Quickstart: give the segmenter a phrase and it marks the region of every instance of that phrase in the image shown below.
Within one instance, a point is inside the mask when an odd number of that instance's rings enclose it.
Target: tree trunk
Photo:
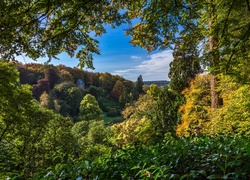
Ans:
[[[216,51],[216,47],[215,47],[218,41],[218,40],[215,36],[214,38],[213,30],[213,26],[212,28],[214,16],[214,8],[212,7],[210,11],[211,11],[210,15],[209,26],[210,33],[211,33],[209,38],[209,42],[210,60],[210,66],[212,67],[215,65],[219,58],[217,53],[214,51]],[[211,94],[211,108],[218,108],[219,106],[219,93],[216,91],[217,87],[217,83],[218,83],[215,73],[214,75],[212,71],[210,82]],[[212,0],[209,2],[211,3],[214,1]]]
[[[217,84],[218,83],[215,75],[211,75],[210,81],[211,95],[211,107],[214,108],[218,108],[219,106],[219,94],[216,90]]]

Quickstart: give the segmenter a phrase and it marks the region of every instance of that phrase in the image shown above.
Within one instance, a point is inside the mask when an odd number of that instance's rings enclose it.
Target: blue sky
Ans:
[[[107,26],[107,32],[102,37],[98,37],[99,44],[101,52],[101,55],[94,55],[94,60],[93,62],[95,69],[94,71],[86,68],[84,70],[96,72],[108,72],[112,74],[116,74],[130,80],[135,81],[139,75],[142,75],[143,79],[147,81],[156,80],[169,80],[168,76],[169,68],[169,64],[172,60],[172,54],[171,50],[159,51],[155,51],[149,54],[148,55],[147,51],[139,47],[133,47],[129,42],[131,37],[123,35],[125,34],[126,25],[113,29]],[[78,63],[78,59],[69,57],[66,53],[63,53],[58,56],[61,60],[52,60],[51,63],[55,65],[63,64],[70,67],[76,67]],[[17,57],[18,60],[22,62],[34,62],[27,58],[21,57]],[[37,62],[42,63],[46,60],[38,59]]]

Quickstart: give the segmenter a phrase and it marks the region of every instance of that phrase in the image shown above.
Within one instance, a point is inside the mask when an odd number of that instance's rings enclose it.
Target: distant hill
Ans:
[[[168,83],[169,85],[169,81],[163,80],[159,81],[143,81],[144,83],[144,85],[149,86],[152,84],[155,84],[160,87],[163,86],[167,85]]]

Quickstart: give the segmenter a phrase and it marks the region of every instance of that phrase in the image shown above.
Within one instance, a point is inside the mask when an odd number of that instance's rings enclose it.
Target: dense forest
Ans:
[[[250,0],[155,0],[137,0],[133,1],[113,0],[90,1],[72,0],[61,1],[55,0],[23,0],[21,1],[0,1],[0,24],[0,179],[38,179],[75,179],[79,180],[86,179],[117,180],[128,179],[198,179],[250,179],[250,70]],[[145,48],[149,53],[156,50],[172,49],[173,57],[168,75],[171,80],[168,85],[161,87],[154,84],[145,86],[141,74],[135,83],[116,75],[83,71],[81,67],[93,68],[93,54],[101,54],[96,37],[105,33],[105,25],[114,27],[127,23],[126,35],[131,36],[131,44]],[[70,68],[63,65],[56,66],[49,64],[50,60],[63,52],[79,59],[79,68]],[[21,64],[14,59],[21,54],[35,60],[41,57],[48,57],[48,64]]]
[[[147,91],[148,88],[145,86],[141,75],[140,75],[135,83],[117,75],[112,75],[109,73],[95,73],[82,70],[78,68],[71,68],[63,65],[55,66],[47,64],[38,64],[32,63],[23,65],[23,64],[17,62],[16,65],[20,75],[20,84],[28,84],[32,86],[32,96],[44,107],[52,110],[56,113],[60,114],[65,117],[70,117],[74,123],[79,121],[81,102],[87,93],[93,96],[104,114],[104,119],[113,123],[113,120],[117,122],[123,120],[121,116],[121,111],[127,106],[139,98],[139,95]],[[81,115],[85,113],[85,111],[81,111]]]

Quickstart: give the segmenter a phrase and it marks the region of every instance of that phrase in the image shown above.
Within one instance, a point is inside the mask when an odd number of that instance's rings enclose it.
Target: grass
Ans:
[[[104,121],[106,125],[114,124],[120,122],[122,122],[124,120],[122,116],[109,117],[105,115],[107,114],[105,112],[104,114]]]

